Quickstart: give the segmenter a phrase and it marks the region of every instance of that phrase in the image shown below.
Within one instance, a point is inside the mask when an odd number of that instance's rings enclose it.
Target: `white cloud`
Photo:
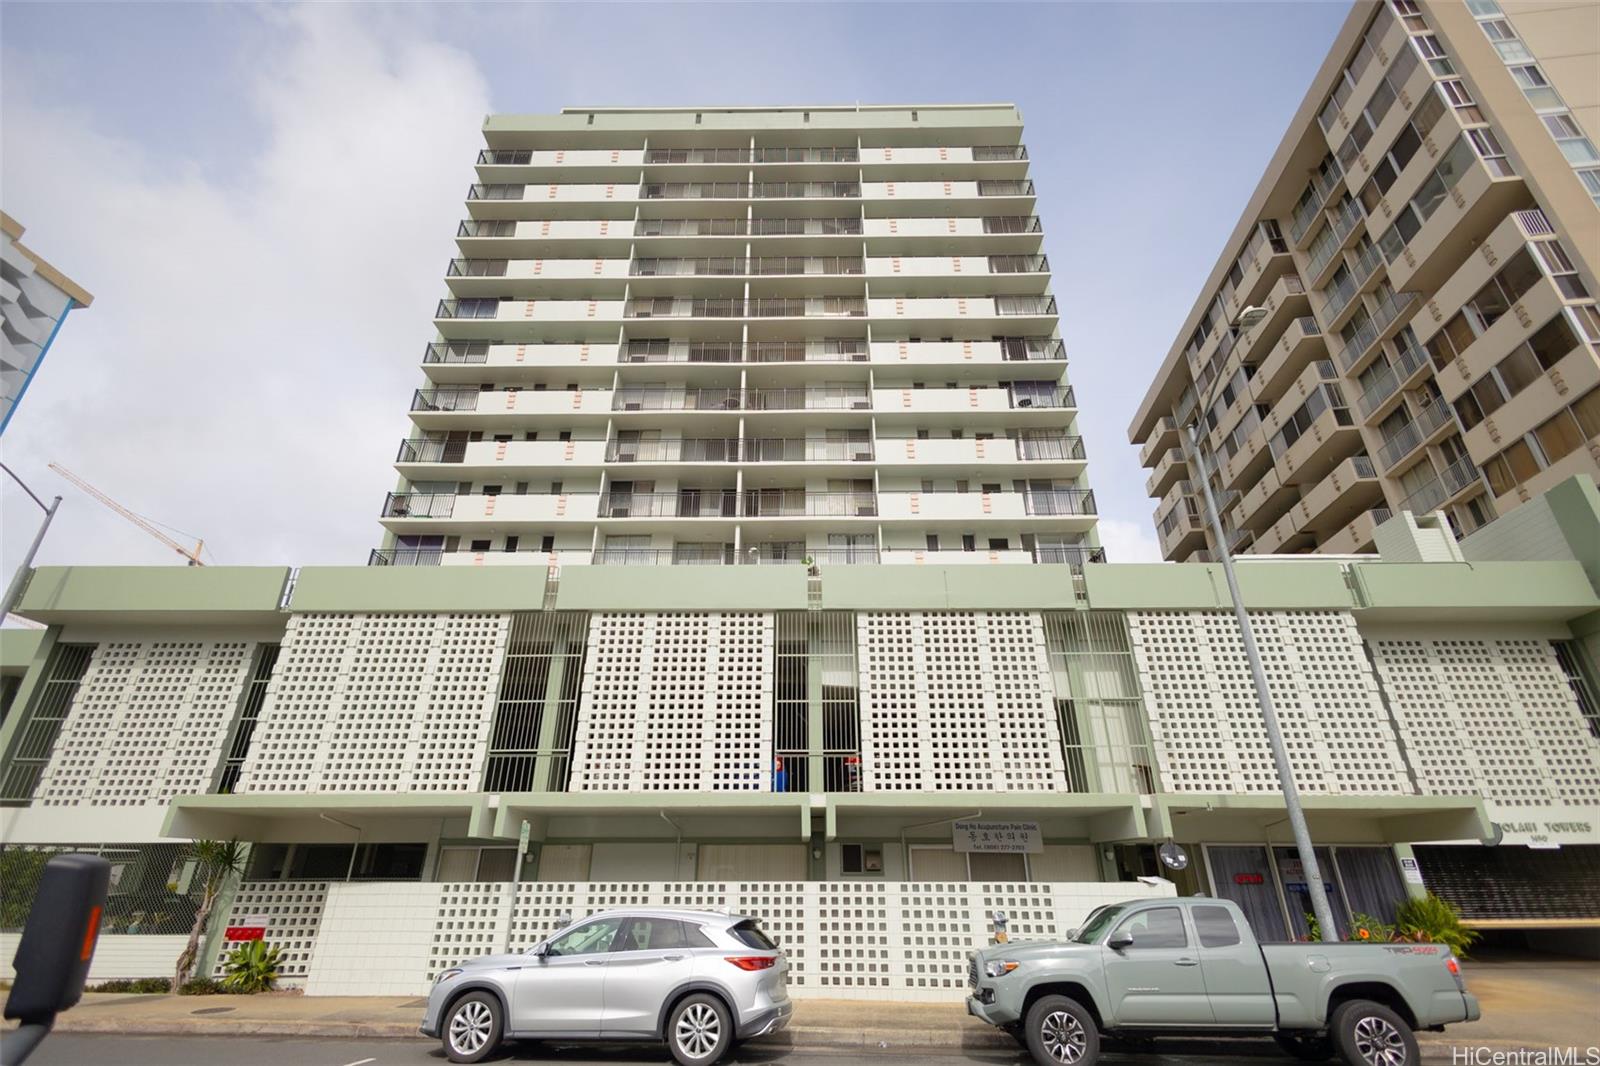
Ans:
[[[1106,552],[1108,561],[1115,563],[1163,562],[1158,540],[1155,535],[1153,525],[1102,516],[1098,523],[1099,538]]]
[[[67,497],[39,560],[78,563],[176,563],[178,557],[44,469],[56,459],[134,510],[204,537],[219,563],[361,563],[382,534],[376,519],[397,445],[408,425],[404,414],[443,274],[489,101],[485,80],[468,54],[435,42],[420,20],[348,5],[320,5],[289,10],[263,8],[244,99],[262,136],[217,174],[183,158],[154,158],[130,140],[94,129],[91,118],[56,108],[24,75],[7,79],[3,168],[7,210],[29,228],[29,243],[95,294],[94,305],[71,315],[4,437],[5,460],[41,494]],[[4,496],[4,572],[20,561],[39,514],[9,483]]]

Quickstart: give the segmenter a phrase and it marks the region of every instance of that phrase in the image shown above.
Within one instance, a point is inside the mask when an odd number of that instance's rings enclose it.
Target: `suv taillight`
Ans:
[[[725,956],[726,961],[746,971],[756,971],[766,969],[776,965],[776,956]]]

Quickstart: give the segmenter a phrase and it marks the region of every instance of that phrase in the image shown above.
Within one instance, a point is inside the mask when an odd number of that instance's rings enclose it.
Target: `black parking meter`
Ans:
[[[57,1015],[79,1002],[96,945],[109,885],[110,863],[102,857],[67,853],[50,859],[45,867],[13,963],[15,978],[4,1008],[4,1017],[22,1023],[0,1043],[0,1060],[10,1066],[22,1063],[49,1031]]]

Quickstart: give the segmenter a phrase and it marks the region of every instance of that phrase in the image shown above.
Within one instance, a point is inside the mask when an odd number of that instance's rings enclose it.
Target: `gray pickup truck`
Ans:
[[[1099,1056],[1102,1032],[1119,1041],[1140,1041],[1157,1036],[1272,1035],[1288,1053],[1310,1062],[1339,1057],[1353,1066],[1416,1066],[1420,1059],[1414,1031],[1480,1018],[1478,1002],[1465,988],[1457,961],[1444,945],[1429,943],[1258,943],[1240,909],[1228,900],[1196,898],[1142,900],[1099,907],[1065,942],[1027,941],[998,944],[972,954],[969,967],[969,1013],[1014,1035],[1041,1066],[1092,1066]]]

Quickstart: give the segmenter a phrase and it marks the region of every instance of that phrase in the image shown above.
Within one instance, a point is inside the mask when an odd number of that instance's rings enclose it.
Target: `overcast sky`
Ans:
[[[1159,559],[1144,478],[1125,428],[1347,11],[1348,3],[776,4],[315,5],[18,3],[0,3],[0,204],[28,229],[25,242],[95,294],[93,307],[72,313],[3,439],[3,458],[41,494],[67,497],[39,559],[42,563],[181,564],[178,556],[61,481],[45,465],[57,460],[142,514],[206,539],[209,559],[222,564],[361,564],[382,535],[377,520],[425,343],[486,112],[553,113],[564,106],[1003,101],[1020,105],[1106,545],[1114,561]],[[39,513],[6,481],[2,564],[8,576],[30,540]]]

